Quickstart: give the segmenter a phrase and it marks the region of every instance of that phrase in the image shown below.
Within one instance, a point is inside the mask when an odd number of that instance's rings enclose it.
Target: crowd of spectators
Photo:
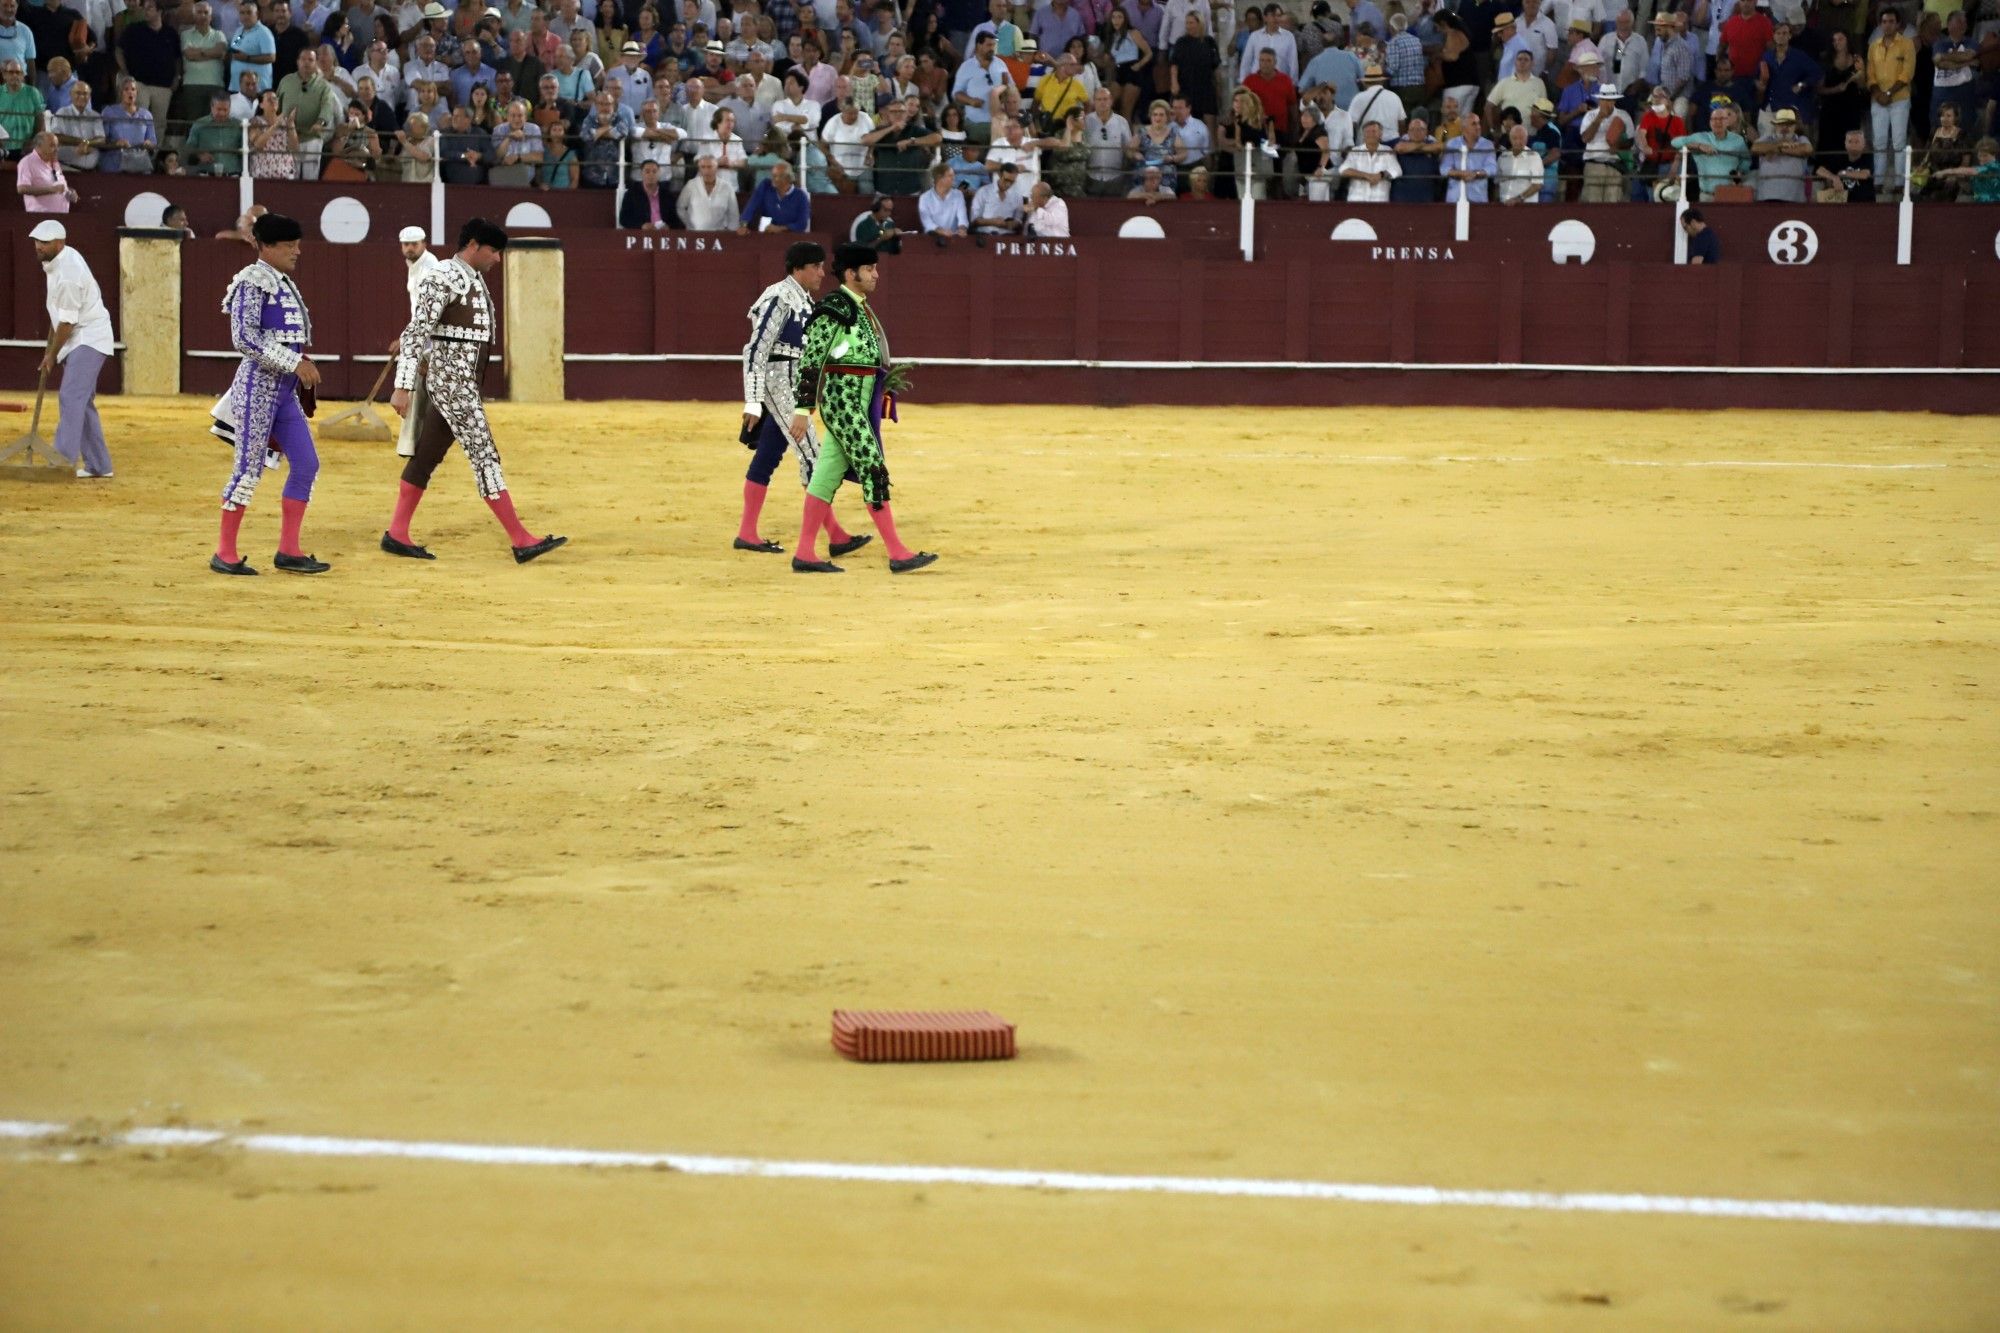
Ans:
[[[1242,8],[1203,0],[502,0],[501,5],[321,0],[0,0],[0,139],[28,207],[51,209],[76,193],[66,173],[93,171],[502,185],[553,190],[622,189],[621,226],[805,230],[814,194],[913,196],[927,232],[1065,234],[1069,198],[1128,197],[1152,206],[1249,190],[1261,198],[1528,203],[1565,198],[1594,203],[1666,197],[1686,156],[1690,195],[1832,202],[1900,198],[1908,147],[1911,188],[1923,199],[2000,200],[1994,117],[2000,89],[2000,1],[1762,0],[1473,0],[1301,0]],[[856,223],[879,231],[890,211],[878,205]]]

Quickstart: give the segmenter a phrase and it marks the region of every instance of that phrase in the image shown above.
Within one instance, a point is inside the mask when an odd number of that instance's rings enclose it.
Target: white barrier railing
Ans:
[[[1687,210],[1689,151],[1683,148],[1679,153],[1676,170],[1677,184],[1674,214],[1674,264],[1686,265],[1688,256],[1688,239],[1682,221]]]
[[[1914,204],[1912,194],[1911,172],[1913,164],[1913,149],[1906,143],[1903,150],[1902,177],[1902,195],[1898,205],[1898,231],[1896,264],[1906,267],[1912,263],[1914,216]]]

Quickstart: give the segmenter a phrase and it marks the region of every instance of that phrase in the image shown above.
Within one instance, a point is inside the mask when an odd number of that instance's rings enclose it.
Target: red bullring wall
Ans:
[[[1234,203],[1180,203],[1152,211],[1168,240],[1119,240],[1117,226],[1142,209],[1117,200],[1073,204],[1075,240],[940,248],[916,238],[886,264],[878,302],[898,357],[925,361],[918,392],[929,400],[1312,404],[1421,402],[1514,405],[1992,409],[2000,398],[2000,207],[1930,206],[1915,210],[1914,265],[1895,265],[1896,208],[1740,205],[1711,208],[1726,262],[1712,270],[1672,266],[1672,210],[1646,206],[1475,208],[1468,241],[1454,241],[1452,208],[1266,204],[1257,209],[1257,262],[1240,259]],[[549,209],[566,252],[568,386],[573,398],[731,399],[748,302],[782,270],[780,238],[670,233],[651,241],[604,227],[607,196],[482,190],[449,191],[446,223],[532,201]],[[300,274],[335,397],[365,392],[402,320],[401,264],[391,238],[398,226],[428,222],[429,193],[420,187],[348,187],[371,211],[371,240],[358,245],[313,244]],[[219,390],[232,368],[217,303],[224,280],[250,256],[240,244],[202,240],[183,247],[184,382],[190,391]],[[14,341],[38,340],[47,330],[23,214],[0,215],[15,256],[0,295]],[[115,228],[134,178],[107,178],[70,227],[115,307]],[[234,181],[173,182],[200,231],[227,226],[236,206]],[[315,226],[329,186],[260,187],[259,199]],[[1551,230],[1575,222],[1588,228],[1589,262],[1554,263]],[[32,388],[33,349],[0,347],[0,383]],[[844,233],[854,200],[815,200],[825,245]],[[1351,218],[1369,225],[1373,240],[1331,241],[1333,226]]]

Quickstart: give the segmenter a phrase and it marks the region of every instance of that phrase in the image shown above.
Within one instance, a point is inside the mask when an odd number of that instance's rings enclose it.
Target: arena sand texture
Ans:
[[[106,404],[118,475],[108,485],[2,486],[0,1116],[77,1125],[72,1147],[0,1146],[0,1326],[46,1328],[1956,1329],[1990,1328],[2000,1301],[2000,1232],[751,1179],[103,1146],[91,1128],[148,1125],[831,1160],[2000,1208],[2000,727],[2000,469],[1994,420],[1870,415],[908,408],[890,443],[904,534],[946,558],[920,577],[890,578],[878,544],[831,580],[728,549],[744,458],[732,405],[612,404],[495,411],[523,517],[573,544],[518,569],[454,455],[418,518],[438,563],[396,562],[373,549],[396,486],[390,445],[330,444],[307,538],[332,575],[228,580],[204,572],[226,460],[191,399]],[[1021,1058],[1003,1065],[857,1067],[828,1048],[833,1008],[991,1008],[1019,1026]],[[268,568],[280,497],[268,480],[243,549]],[[765,534],[792,539],[799,495],[781,472]]]

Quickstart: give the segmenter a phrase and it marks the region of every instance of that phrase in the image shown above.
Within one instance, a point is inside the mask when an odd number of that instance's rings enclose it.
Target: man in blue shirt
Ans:
[[[803,234],[810,231],[810,207],[807,192],[794,186],[790,164],[781,161],[772,165],[769,177],[758,183],[740,217],[739,234],[755,230],[786,231]]]
[[[1361,61],[1349,51],[1339,46],[1328,46],[1310,61],[1302,72],[1299,84],[1302,98],[1310,98],[1317,87],[1333,87],[1335,105],[1345,110],[1358,91],[1364,71]]]
[[[1056,53],[1063,51],[1071,39],[1085,35],[1087,30],[1083,17],[1070,5],[1069,0],[1052,0],[1049,4],[1036,11],[1031,21],[1030,30],[1041,50]]]
[[[1691,265],[1713,266],[1720,261],[1720,249],[1719,242],[1713,230],[1709,228],[1700,209],[1690,207],[1682,216],[1682,226],[1688,237],[1687,262]]]
[[[11,59],[21,62],[25,76],[32,76],[37,58],[37,48],[33,30],[18,19],[18,0],[0,0],[0,61]]]
[[[230,40],[229,87],[241,88],[243,74],[253,75],[259,92],[274,88],[277,81],[273,69],[276,60],[277,44],[275,34],[259,20],[257,6],[247,1],[237,7],[241,21],[238,31]]]
[[[477,42],[467,42],[461,47],[464,64],[450,72],[453,107],[469,105],[471,88],[477,84],[483,84],[491,94],[494,90],[497,78],[496,71],[484,63]]]
[[[1757,76],[1757,89],[1764,105],[1760,126],[1772,121],[1781,109],[1795,112],[1802,133],[1810,137],[1809,127],[1817,122],[1817,90],[1824,74],[1820,65],[1791,41],[1792,31],[1789,24],[1781,22],[1774,25],[1772,46],[1762,55]]]
[[[1483,136],[1480,116],[1468,113],[1462,117],[1460,136],[1446,143],[1440,161],[1441,174],[1447,179],[1446,202],[1456,204],[1462,192],[1471,203],[1488,203],[1488,187],[1498,168],[1497,157],[1493,142]]]
[[[991,140],[991,95],[1001,83],[1012,83],[1012,75],[995,57],[995,39],[991,33],[982,34],[975,42],[973,58],[960,65],[954,78],[952,99],[963,107],[966,132],[969,140],[983,144]]]

